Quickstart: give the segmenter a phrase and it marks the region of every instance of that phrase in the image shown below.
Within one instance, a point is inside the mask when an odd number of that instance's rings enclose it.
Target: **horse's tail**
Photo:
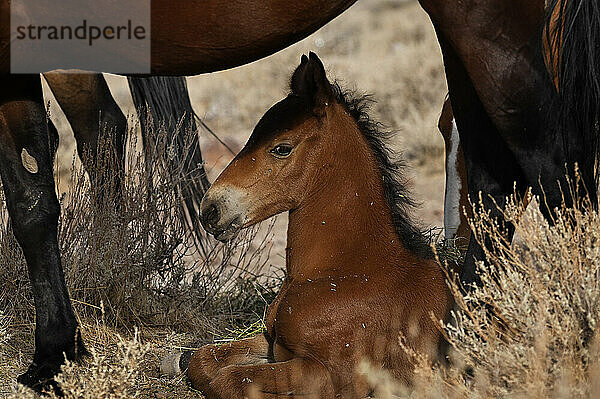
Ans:
[[[592,187],[587,187],[592,193],[598,185],[598,157],[600,150],[600,2],[596,0],[551,0],[549,5],[544,37],[548,53],[546,63],[558,92],[558,105],[554,111],[557,122],[564,131],[583,135],[586,145],[582,158],[578,160],[584,182],[596,184]],[[584,173],[593,175],[585,177]]]
[[[199,144],[195,116],[189,99],[185,77],[129,77],[128,80],[134,103],[140,120],[142,140],[145,149],[151,148],[155,143],[155,133],[165,128],[166,132],[173,132],[174,137],[169,137],[169,145],[174,151],[167,157],[172,159],[169,165],[174,171],[181,171],[184,177],[178,180],[177,192],[181,197],[182,215],[198,249],[204,253],[203,237],[198,214],[200,202],[209,185],[204,166]]]

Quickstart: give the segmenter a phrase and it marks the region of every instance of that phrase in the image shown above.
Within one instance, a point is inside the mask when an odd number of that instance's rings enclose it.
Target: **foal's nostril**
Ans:
[[[219,211],[216,205],[215,204],[211,204],[203,213],[202,215],[204,222],[210,225],[214,225],[219,221],[220,217]]]

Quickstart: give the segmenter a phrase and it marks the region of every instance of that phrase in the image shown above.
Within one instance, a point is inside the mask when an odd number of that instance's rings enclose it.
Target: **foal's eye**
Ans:
[[[277,157],[282,158],[289,156],[293,149],[292,145],[283,143],[279,144],[269,151]]]

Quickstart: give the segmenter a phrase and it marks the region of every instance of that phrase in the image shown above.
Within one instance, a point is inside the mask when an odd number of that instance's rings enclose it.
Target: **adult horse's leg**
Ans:
[[[483,207],[500,222],[504,221],[500,209],[504,206],[505,198],[515,191],[522,196],[529,185],[534,193],[544,196],[542,211],[552,221],[552,210],[561,204],[567,181],[565,174],[578,161],[585,159],[585,142],[579,134],[568,134],[566,130],[557,128],[548,117],[555,101],[553,86],[542,59],[540,31],[544,12],[544,1],[491,0],[468,4],[445,2],[437,0],[420,0],[435,25],[442,49],[452,104],[465,157],[469,192],[472,200],[478,203],[481,194]],[[472,237],[462,273],[462,281],[468,284],[478,281],[475,271],[476,260],[484,260],[482,248]],[[506,225],[506,238],[510,240],[514,230],[513,226]],[[473,23],[462,25],[455,22],[467,20]]]
[[[88,174],[95,193],[95,200],[100,204],[106,201],[106,193],[115,194],[116,198],[112,199],[117,205],[120,199],[125,169],[125,145],[127,134],[127,121],[121,110],[111,95],[109,88],[102,74],[78,73],[63,73],[54,72],[43,74],[57,101],[71,125],[77,144],[78,154]],[[106,184],[115,184],[107,190]],[[99,145],[102,150],[102,154],[98,153]]]
[[[443,137],[445,144],[445,168],[446,174],[444,204],[444,230],[446,239],[453,239],[457,240],[457,244],[462,247],[464,244],[468,243],[471,235],[468,219],[472,217],[471,211],[468,199],[468,186],[464,156],[458,130],[452,109],[451,103],[448,97],[444,103],[441,115],[438,123],[438,127]]]
[[[26,372],[17,379],[21,383],[39,389],[51,382],[52,377],[58,372],[65,356],[69,359],[75,359],[85,352],[67,290],[62,269],[57,238],[57,226],[60,209],[56,196],[53,175],[53,153],[48,131],[39,75],[0,75],[0,173],[15,236],[23,250],[26,259],[33,292],[36,312],[35,347],[33,363]]]
[[[504,204],[505,198],[513,192],[513,185],[515,181],[522,182],[517,188],[520,193],[525,193],[525,188],[522,184],[524,179],[515,157],[506,144],[500,133],[488,115],[475,90],[468,74],[461,61],[442,34],[438,31],[438,36],[443,53],[452,106],[456,120],[465,159],[469,196],[474,203],[478,203],[480,195],[483,207],[491,212],[492,217],[501,220],[502,216],[500,210]],[[461,274],[461,282],[467,286],[474,283],[478,285],[480,281],[476,271],[476,262],[485,259],[483,249],[472,234]],[[510,241],[514,232],[514,227],[508,224],[506,233]]]
[[[475,88],[471,77],[458,55],[445,39],[444,35],[437,32],[443,53],[450,94],[465,158],[469,194],[473,202],[478,204],[480,196],[483,208],[491,213],[492,217],[500,222],[504,220],[501,212],[507,197],[514,193],[523,196],[529,187],[542,198],[541,211],[551,223],[554,216],[554,211],[564,200],[568,207],[573,199],[569,197],[567,173],[571,173],[575,162],[586,159],[586,138],[579,134],[568,134],[566,130],[558,129],[551,118],[547,118],[548,113],[556,103],[550,78],[543,69],[541,58],[528,60],[534,68],[529,76],[512,76],[532,88],[531,102],[523,104],[510,122],[503,126],[493,120]],[[475,269],[477,261],[485,260],[483,246],[472,236],[460,279],[465,284],[480,283]],[[594,176],[587,167],[582,175],[594,203],[596,196],[594,181],[588,176]],[[508,242],[512,239],[515,227],[507,223],[505,232]],[[494,62],[494,58],[490,56],[490,62]],[[484,245],[490,244],[485,240]]]

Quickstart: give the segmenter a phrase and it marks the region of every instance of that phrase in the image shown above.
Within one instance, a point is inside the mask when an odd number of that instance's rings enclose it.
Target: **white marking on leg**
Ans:
[[[21,160],[24,168],[30,173],[34,174],[38,173],[38,166],[37,162],[35,158],[29,154],[25,148],[23,148],[21,154]]]
[[[453,118],[452,125],[452,131],[450,141],[450,151],[446,158],[446,181],[444,205],[444,226],[446,238],[454,238],[456,234],[461,221],[460,218],[460,192],[462,184],[457,166],[458,150],[460,142],[460,138],[455,120]]]

